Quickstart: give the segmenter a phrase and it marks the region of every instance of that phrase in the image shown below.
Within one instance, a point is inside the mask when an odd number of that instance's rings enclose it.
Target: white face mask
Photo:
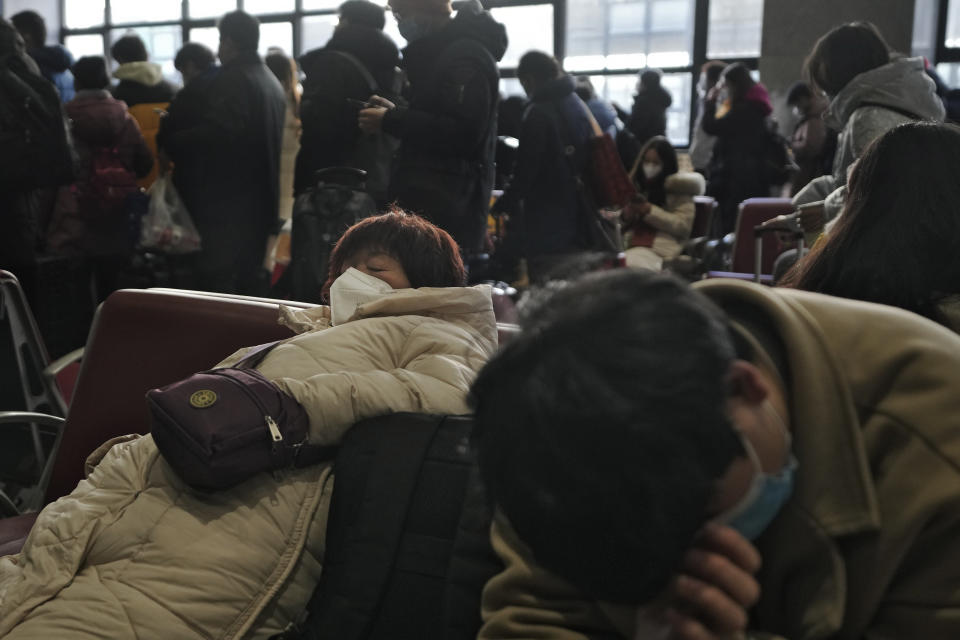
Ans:
[[[362,304],[376,300],[394,291],[389,284],[380,279],[350,267],[337,278],[331,286],[330,292],[331,322],[334,326],[346,323],[351,319]]]
[[[647,180],[651,180],[659,176],[662,171],[662,165],[658,163],[643,163],[643,172]]]

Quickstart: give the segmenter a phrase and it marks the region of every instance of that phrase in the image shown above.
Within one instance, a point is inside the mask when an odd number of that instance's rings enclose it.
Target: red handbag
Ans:
[[[601,208],[621,208],[628,204],[637,191],[621,160],[614,141],[608,133],[602,131],[587,104],[580,100],[581,105],[592,127],[593,135],[588,142],[589,159],[584,177],[593,195],[597,206]]]

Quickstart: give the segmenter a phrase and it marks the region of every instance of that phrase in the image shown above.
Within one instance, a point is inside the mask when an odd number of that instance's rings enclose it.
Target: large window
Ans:
[[[763,0],[483,0],[496,19],[507,27],[510,43],[501,65],[504,78],[501,88],[505,95],[523,94],[514,72],[522,54],[532,49],[554,52],[570,73],[590,76],[599,94],[628,111],[632,103],[639,71],[652,66],[664,71],[663,84],[674,100],[668,114],[668,136],[677,145],[687,144],[698,68],[708,59],[735,59],[755,63],[760,51]],[[180,81],[172,63],[177,50],[187,41],[201,42],[216,51],[219,39],[216,18],[240,7],[261,19],[261,55],[273,46],[298,56],[327,43],[337,23],[337,9],[343,0],[63,0],[64,43],[76,55],[104,55],[118,38],[132,31],[144,40],[152,61],[159,63],[169,80]],[[960,15],[956,15],[960,0],[950,1],[951,19],[958,25],[950,33],[960,47]],[[386,32],[401,46],[405,45],[388,10]]]

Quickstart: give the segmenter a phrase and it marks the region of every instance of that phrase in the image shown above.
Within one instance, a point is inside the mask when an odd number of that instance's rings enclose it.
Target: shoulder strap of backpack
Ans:
[[[306,629],[302,637],[312,640],[359,640],[366,637],[379,609],[403,539],[404,526],[424,460],[436,434],[447,419],[438,415],[424,421],[423,416],[396,414],[385,418],[390,420],[405,419],[404,424],[393,425],[388,429],[357,425],[347,435],[336,460],[336,484],[329,517],[323,575],[309,603]],[[365,437],[363,429],[375,428],[373,437]]]
[[[331,49],[330,52],[350,62],[357,70],[361,75],[368,86],[372,94],[378,93],[379,89],[379,85],[365,65],[355,56],[347,52]]]

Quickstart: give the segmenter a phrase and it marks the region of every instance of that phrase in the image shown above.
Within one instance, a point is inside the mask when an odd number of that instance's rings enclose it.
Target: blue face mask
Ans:
[[[397,24],[399,32],[404,39],[409,43],[420,39],[426,35],[426,31],[421,26],[413,17],[407,17],[399,20]]]
[[[725,513],[718,517],[717,521],[733,528],[750,540],[756,540],[769,525],[792,494],[798,462],[790,451],[792,440],[785,424],[770,406],[769,411],[775,414],[783,430],[789,457],[787,464],[780,472],[773,474],[763,472],[760,461],[751,443],[746,437],[742,437],[744,447],[756,470],[751,486],[742,499]]]

